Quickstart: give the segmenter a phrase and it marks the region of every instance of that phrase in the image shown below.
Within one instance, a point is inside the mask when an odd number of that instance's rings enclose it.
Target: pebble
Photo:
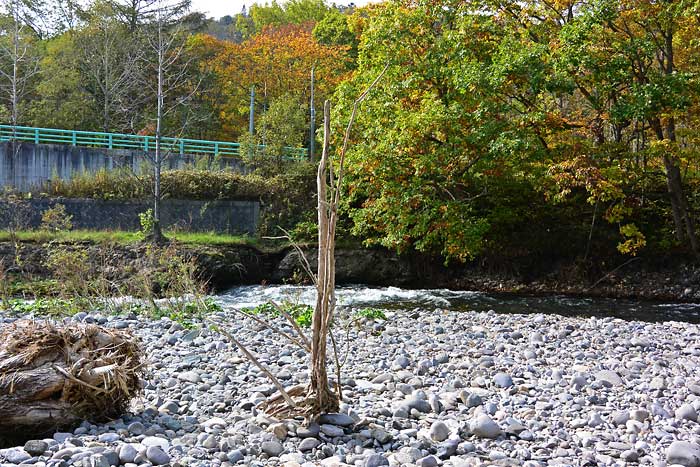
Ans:
[[[384,455],[377,453],[372,454],[365,460],[364,467],[372,467],[389,466],[390,464],[388,460]]]
[[[685,404],[677,408],[675,412],[675,417],[680,420],[688,420],[692,421],[697,422],[698,416],[696,409],[690,404]]]
[[[324,434],[330,437],[336,437],[343,436],[344,432],[343,428],[334,425],[324,424],[320,426],[320,431]]]
[[[441,442],[447,439],[450,434],[450,430],[444,422],[440,421],[435,421],[431,426],[429,431],[429,435],[431,439],[437,442]]]
[[[354,426],[355,422],[353,418],[345,414],[336,413],[334,414],[324,414],[319,417],[319,424],[325,424],[336,425],[344,427]]]
[[[670,464],[675,464],[687,467],[700,467],[700,446],[697,444],[684,441],[674,441],[668,448],[666,454],[666,461]]]
[[[469,423],[469,431],[474,435],[480,438],[490,438],[488,439],[498,438],[503,432],[496,422],[487,415],[483,414],[478,416]]]
[[[39,456],[43,454],[48,448],[48,444],[44,441],[38,440],[31,440],[26,442],[24,446],[24,450],[31,456]]]
[[[513,385],[513,381],[510,375],[509,375],[505,373],[497,373],[494,377],[494,382],[498,387],[503,388],[509,388]]]
[[[129,463],[133,463],[135,459],[138,454],[138,452],[135,447],[130,444],[122,444],[118,452],[118,456],[121,463],[124,464]]]
[[[309,438],[318,436],[320,432],[320,427],[317,423],[313,423],[306,427],[301,427],[297,429],[297,435],[301,438]]]
[[[146,458],[154,465],[167,465],[170,461],[170,456],[163,451],[160,447],[156,446],[149,446],[146,451]]]
[[[622,378],[614,371],[608,370],[600,370],[595,375],[596,380],[608,385],[613,386],[618,386],[623,384]]]
[[[261,448],[264,453],[272,457],[277,457],[284,452],[284,448],[282,444],[277,441],[267,441],[262,443]]]
[[[319,440],[315,438],[306,438],[301,441],[301,442],[298,447],[298,450],[302,452],[310,451],[316,448],[321,444]]]
[[[417,463],[418,467],[436,467],[440,464],[438,460],[435,456],[429,455],[418,460]]]

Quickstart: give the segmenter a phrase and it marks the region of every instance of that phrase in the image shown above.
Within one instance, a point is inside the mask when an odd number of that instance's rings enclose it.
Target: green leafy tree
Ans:
[[[402,250],[410,248],[441,253],[448,259],[467,260],[482,251],[490,223],[488,216],[480,207],[485,198],[491,198],[491,186],[517,176],[513,166],[516,161],[527,164],[527,156],[540,147],[531,131],[508,120],[509,113],[515,113],[511,103],[500,97],[492,75],[498,70],[491,57],[496,53],[502,29],[488,16],[472,14],[464,3],[449,2],[436,5],[430,2],[407,3],[393,2],[383,6],[369,20],[362,37],[358,70],[351,81],[339,89],[340,112],[347,112],[350,97],[386,63],[390,65],[386,75],[366,101],[358,118],[357,131],[348,154],[349,203],[346,207],[355,224],[354,232],[371,242]]]
[[[75,34],[68,32],[46,41],[46,53],[40,63],[41,79],[36,88],[37,99],[32,102],[30,113],[32,123],[37,126],[55,128],[67,128],[83,130],[94,130],[98,128],[97,117],[99,113],[94,100],[84,87],[85,81],[80,72],[79,59],[79,53],[76,46]]]
[[[353,59],[357,59],[357,50],[359,41],[355,33],[351,31],[348,15],[333,7],[315,26],[313,30],[313,36],[320,44],[327,45],[336,45],[348,47],[348,53]]]
[[[286,156],[284,147],[302,147],[307,128],[306,121],[306,104],[302,103],[297,97],[287,94],[272,100],[268,109],[257,121],[256,131],[254,135],[247,134],[241,141],[241,152],[252,159],[253,165],[260,171],[266,174],[273,175],[280,173]]]
[[[323,19],[330,10],[324,0],[290,0],[280,4],[275,0],[273,0],[270,4],[266,3],[263,5],[256,3],[252,5],[249,11],[249,15],[253,25],[255,33],[259,33],[269,26],[277,27],[289,24],[294,24],[315,23]]]

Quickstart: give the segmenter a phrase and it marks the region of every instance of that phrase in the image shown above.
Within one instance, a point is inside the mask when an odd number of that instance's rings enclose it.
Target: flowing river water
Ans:
[[[535,296],[484,293],[467,291],[455,291],[444,289],[426,289],[412,290],[393,287],[371,287],[359,285],[338,287],[336,291],[338,306],[360,309],[369,307],[383,309],[417,309],[427,312],[436,310],[475,311],[493,311],[499,313],[538,313],[588,317],[615,317],[627,320],[635,320],[652,322],[677,321],[700,323],[700,303],[671,303],[618,299],[569,297],[561,295]],[[271,300],[278,302],[288,301],[313,305],[315,301],[315,289],[308,286],[277,285],[273,286],[244,286],[231,289],[217,296],[222,305],[239,308],[253,307]]]

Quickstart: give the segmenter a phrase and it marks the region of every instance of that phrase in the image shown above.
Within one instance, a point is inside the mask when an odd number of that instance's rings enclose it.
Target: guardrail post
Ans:
[[[113,136],[110,132],[108,135],[108,149],[112,150],[111,149],[113,148]]]
[[[144,139],[144,149],[147,153],[148,151],[148,136],[145,136]]]
[[[214,154],[215,156],[218,155],[219,151],[219,143],[217,142],[215,142],[214,147]]]
[[[76,146],[77,144],[77,135],[75,131],[72,131],[71,138],[72,136],[72,146]]]
[[[180,139],[179,144],[179,149],[180,155],[184,155],[184,150],[185,148],[184,143],[184,139]]]
[[[35,144],[39,144],[40,140],[39,128],[35,128],[34,133],[34,140]]]

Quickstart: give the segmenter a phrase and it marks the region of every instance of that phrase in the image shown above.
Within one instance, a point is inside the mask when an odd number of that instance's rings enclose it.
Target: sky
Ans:
[[[192,0],[192,10],[201,11],[207,14],[208,17],[219,18],[226,15],[234,15],[241,12],[243,6],[249,7],[251,5],[256,2],[256,0]],[[358,6],[362,6],[368,3],[369,0],[350,0],[346,1],[342,1],[330,2],[328,3],[347,4],[351,2]],[[265,0],[257,0],[258,3],[262,4],[266,3]]]

